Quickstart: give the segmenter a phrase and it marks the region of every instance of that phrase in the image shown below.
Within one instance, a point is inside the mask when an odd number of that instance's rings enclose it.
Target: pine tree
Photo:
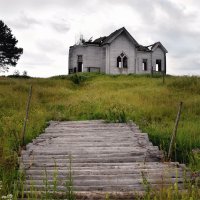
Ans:
[[[16,45],[18,42],[18,41],[13,35],[10,28],[1,20],[0,21],[0,71],[4,72],[8,70],[10,66],[16,66],[18,60],[23,52],[23,49],[21,48],[16,47]]]

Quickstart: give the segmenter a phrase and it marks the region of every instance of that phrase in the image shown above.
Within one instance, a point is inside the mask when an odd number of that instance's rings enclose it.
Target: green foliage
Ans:
[[[142,180],[143,185],[145,190],[144,199],[146,200],[150,200],[151,192],[151,184],[149,183],[147,178],[144,172],[141,172]]]
[[[110,200],[110,197],[108,193],[107,195],[106,193],[105,200]]]
[[[16,74],[18,75],[14,74],[12,75],[8,75],[9,78],[14,78],[23,79],[27,79],[32,78],[30,76],[26,75],[20,75]]]
[[[169,84],[168,83],[168,87],[173,89],[186,91],[187,92],[191,92],[200,93],[200,77],[192,76],[193,77],[184,76],[182,77],[180,77],[176,79]]]
[[[15,70],[13,74],[14,75],[8,75],[9,78],[15,78],[24,79],[28,79],[32,77],[28,76],[27,71],[23,71],[22,75],[19,74],[21,73],[17,70]]]
[[[126,114],[124,110],[115,106],[113,107],[108,109],[108,111],[106,115],[106,121],[108,122],[121,123],[125,123],[127,122],[127,118]]]
[[[190,167],[194,170],[198,171],[200,168],[200,148],[198,149],[193,149],[191,153],[190,154]]]
[[[4,180],[5,184],[4,188],[7,192],[12,190],[12,186],[11,182],[16,178],[17,160],[17,156],[22,137],[22,130],[28,94],[30,85],[33,85],[33,92],[31,102],[29,118],[25,138],[26,144],[42,133],[50,120],[83,120],[102,119],[112,122],[126,122],[132,119],[143,131],[148,133],[152,142],[167,152],[178,109],[179,102],[183,100],[183,108],[178,129],[176,143],[176,148],[173,153],[173,160],[187,163],[192,168],[196,170],[200,170],[200,165],[199,154],[194,150],[200,148],[200,128],[199,124],[200,108],[200,79],[197,77],[166,77],[166,84],[162,85],[162,77],[158,78],[152,78],[145,75],[121,75],[115,76],[91,74],[83,73],[85,74],[76,74],[80,87],[73,83],[70,76],[60,76],[47,79],[20,79],[0,77],[0,175],[0,180]],[[83,84],[85,80],[88,84]],[[83,79],[79,77],[87,77]]]
[[[58,79],[56,80],[64,79],[68,79],[69,76],[65,75],[57,75],[59,76],[54,76],[50,78],[53,79]]]
[[[70,76],[70,80],[75,84],[79,85],[86,81],[86,77],[84,75],[80,74],[74,74]]]
[[[21,48],[17,48],[16,45],[18,43],[17,39],[13,36],[10,28],[1,20],[0,21],[0,53],[1,51],[0,58],[0,70],[2,71],[6,71],[10,68],[7,66],[16,66],[18,60],[23,52],[23,49]]]
[[[66,182],[66,190],[67,188],[66,192],[66,196],[68,200],[74,200],[76,199],[73,187],[73,183],[72,170],[72,158],[70,154],[69,159],[69,167],[68,180]]]

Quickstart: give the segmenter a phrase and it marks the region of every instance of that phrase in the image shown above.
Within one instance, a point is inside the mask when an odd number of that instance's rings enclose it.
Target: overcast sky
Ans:
[[[0,18],[11,28],[12,32],[18,40],[18,46],[23,48],[24,52],[19,61],[17,67],[10,69],[9,73],[12,74],[14,70],[18,70],[22,73],[25,69],[30,76],[46,77],[68,73],[68,52],[69,46],[73,45],[82,33],[86,39],[108,35],[112,32],[124,26],[137,41],[143,45],[148,45],[160,40],[168,51],[167,58],[167,73],[179,75],[200,75],[200,0],[0,0]]]

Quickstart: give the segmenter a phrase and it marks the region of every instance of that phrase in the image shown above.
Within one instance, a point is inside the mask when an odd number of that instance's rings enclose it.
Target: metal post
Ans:
[[[25,144],[25,138],[26,126],[29,114],[30,104],[32,93],[32,84],[30,87],[28,99],[27,104],[26,111],[26,115],[24,120],[24,124],[22,134],[22,146],[26,145]]]

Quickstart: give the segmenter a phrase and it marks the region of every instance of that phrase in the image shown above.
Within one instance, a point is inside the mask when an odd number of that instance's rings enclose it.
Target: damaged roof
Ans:
[[[151,51],[147,46],[139,45],[135,47],[138,49],[136,50],[140,51],[151,52]]]
[[[101,37],[94,40],[93,43],[102,44],[103,42],[106,38],[106,36],[102,37]]]
[[[89,41],[84,43],[87,44],[97,44],[101,46],[103,45],[112,43],[112,41],[116,39],[118,36],[124,32],[127,36],[135,45],[139,45],[138,43],[130,34],[124,27],[121,28],[111,33],[110,35],[98,38],[93,41]]]
[[[131,35],[125,28],[126,27],[123,27],[111,33],[110,35],[101,37],[98,38],[93,41],[88,41],[83,44],[92,44],[101,46],[112,43],[117,37],[123,33],[125,33],[128,38],[129,38],[131,42],[133,42],[136,47],[138,51],[149,52],[150,52],[154,51],[157,47],[161,47],[161,48],[165,53],[169,53],[168,52],[165,47],[160,43],[162,42],[157,42],[151,45],[145,46],[139,44]]]
[[[147,46],[151,51],[153,51],[158,47],[160,47],[165,53],[169,53],[168,52],[164,46],[163,46],[161,42],[155,42],[154,44]]]

